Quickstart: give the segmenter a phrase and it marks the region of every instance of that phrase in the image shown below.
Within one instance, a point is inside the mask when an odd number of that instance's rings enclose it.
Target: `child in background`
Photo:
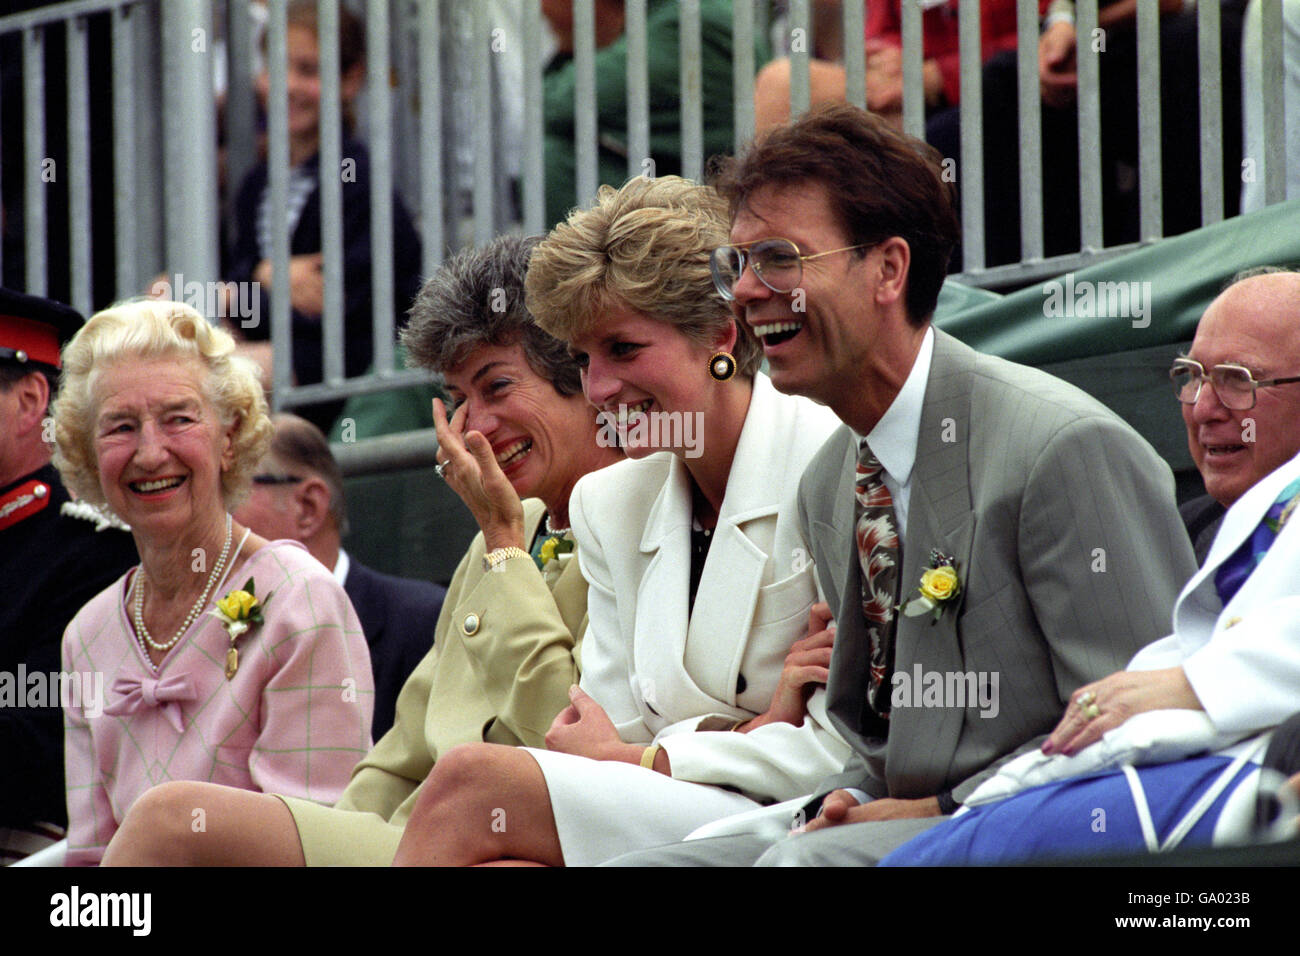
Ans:
[[[323,380],[322,321],[325,279],[322,269],[320,176],[337,174],[342,179],[344,332],[344,371],[348,377],[364,374],[373,358],[369,157],[365,147],[354,135],[352,106],[364,83],[364,32],[361,22],[344,7],[339,8],[340,91],[344,124],[339,171],[320,169],[320,58],[316,4],[310,0],[289,3],[287,39],[288,65],[287,81],[290,170],[288,210],[290,261],[287,279],[292,310],[294,379],[297,384],[314,384]],[[227,280],[261,284],[259,320],[247,329],[237,322],[239,335],[250,341],[270,339],[270,289],[277,283],[270,266],[272,231],[268,167],[263,161],[248,174],[236,197]],[[401,320],[419,288],[420,241],[407,211],[395,193],[393,199],[394,324]],[[343,404],[340,400],[305,407],[297,410],[328,433]],[[265,107],[269,94],[269,76],[262,72],[257,89]]]

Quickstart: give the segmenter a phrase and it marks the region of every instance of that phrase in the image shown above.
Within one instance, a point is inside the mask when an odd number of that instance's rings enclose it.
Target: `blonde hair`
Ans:
[[[525,282],[527,308],[546,332],[568,341],[597,327],[605,311],[623,306],[672,325],[694,340],[710,344],[716,333],[734,323],[739,328],[734,353],[740,375],[752,376],[762,361],[761,347],[745,323],[736,321],[729,306],[714,289],[709,261],[713,250],[729,240],[728,206],[714,189],[672,175],[652,179],[637,176],[618,189],[603,185],[592,208],[574,211],[543,240],[531,256]]]
[[[234,354],[235,340],[186,304],[142,299],[117,303],[93,316],[65,347],[62,354],[62,386],[52,406],[57,444],[53,460],[65,483],[77,497],[102,507],[107,502],[99,482],[94,440],[98,404],[94,392],[99,375],[109,366],[139,360],[176,359],[198,361],[208,372],[202,387],[225,427],[236,425],[232,443],[233,463],[221,476],[225,508],[234,509],[247,495],[255,469],[269,447],[274,430],[254,363]]]

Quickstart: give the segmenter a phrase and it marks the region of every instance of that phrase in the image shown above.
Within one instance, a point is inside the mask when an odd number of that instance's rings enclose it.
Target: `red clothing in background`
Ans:
[[[922,12],[923,58],[937,60],[943,79],[943,91],[949,104],[958,104],[960,92],[959,61],[958,0],[948,0]],[[1016,49],[1016,0],[981,0],[980,7],[981,20],[982,62],[999,52]],[[865,38],[882,40],[901,48],[901,0],[874,0],[867,4]],[[1040,0],[1040,18],[1045,12],[1050,0]]]

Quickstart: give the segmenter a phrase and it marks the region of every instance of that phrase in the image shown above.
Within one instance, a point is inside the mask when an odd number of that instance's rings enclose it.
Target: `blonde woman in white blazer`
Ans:
[[[800,532],[795,497],[802,470],[837,424],[830,411],[807,400],[781,395],[757,369],[762,350],[713,290],[708,258],[729,233],[726,205],[712,189],[672,177],[632,180],[620,190],[603,188],[593,209],[575,212],[536,249],[527,278],[529,310],[580,358],[587,398],[606,414],[607,437],[622,444],[629,459],[579,482],[570,501],[570,518],[589,592],[582,684],[548,732],[546,751],[471,745],[446,754],[426,781],[397,853],[397,863],[458,865],[497,862],[585,865],[632,850],[681,839],[703,823],[809,792],[821,776],[841,770],[850,750],[829,725],[823,689],[833,632],[824,630],[811,559]]]

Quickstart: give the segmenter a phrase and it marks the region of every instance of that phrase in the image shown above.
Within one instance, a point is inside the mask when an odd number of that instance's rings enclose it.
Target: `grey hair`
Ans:
[[[1222,287],[1220,292],[1225,291],[1229,288],[1241,282],[1261,275],[1280,274],[1300,274],[1300,270],[1290,267],[1267,265],[1260,265],[1241,270],[1234,274]]]
[[[400,337],[408,353],[408,364],[443,374],[463,362],[477,347],[519,344],[530,367],[565,397],[581,393],[580,369],[564,343],[540,329],[525,304],[524,279],[530,256],[542,237],[501,236],[479,249],[466,250],[452,257],[423,285],[410,310],[410,320]]]

